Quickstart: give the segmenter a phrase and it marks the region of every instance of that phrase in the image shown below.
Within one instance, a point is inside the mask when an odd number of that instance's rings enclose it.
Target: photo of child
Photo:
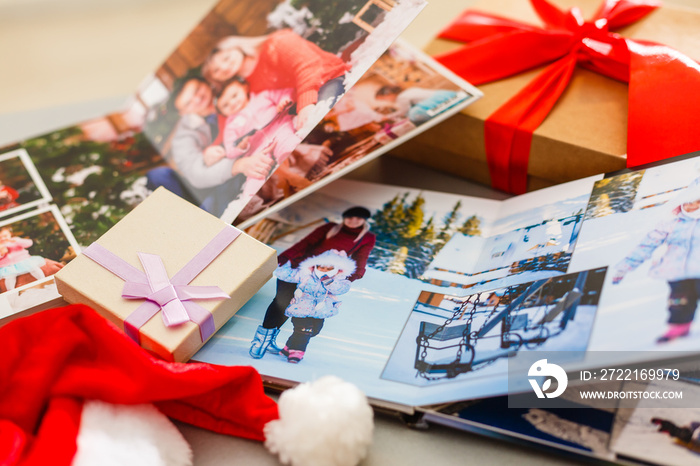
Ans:
[[[651,258],[655,251],[662,246],[667,246],[662,256],[653,263],[648,273],[651,278],[666,280],[670,289],[668,300],[668,326],[666,332],[657,339],[657,343],[665,343],[689,335],[700,295],[700,230],[698,226],[700,219],[700,183],[696,180],[678,195],[676,199],[669,201],[671,209],[670,215],[648,232],[646,236],[617,266],[612,281],[614,285],[620,283],[627,274]]]
[[[58,271],[78,253],[79,247],[69,230],[56,206],[51,206],[29,212],[0,223],[0,293],[4,293],[23,290],[49,278]],[[28,299],[25,295],[24,302]],[[29,293],[31,289],[24,292]]]
[[[205,164],[212,165],[224,157],[235,160],[231,171],[236,176],[244,175],[245,181],[235,199],[227,208],[234,212],[240,212],[273,172],[290,154],[301,141],[295,130],[296,107],[293,103],[294,90],[290,88],[275,90],[264,90],[257,93],[251,93],[249,83],[242,78],[233,78],[224,85],[216,103],[216,107],[219,113],[227,117],[223,138],[223,151],[208,156],[205,151]],[[237,193],[231,193],[232,198]]]
[[[371,215],[370,209],[360,206],[353,206],[342,211],[342,223],[329,222],[315,229],[278,255],[278,268],[276,274],[276,294],[267,307],[261,324],[257,327],[249,351],[251,358],[260,359],[268,352],[274,354],[286,351],[277,347],[276,339],[282,327],[289,317],[298,317],[294,326],[297,337],[288,339],[287,357],[299,361],[310,338],[317,335],[323,325],[322,319],[336,314],[338,309],[333,307],[334,300],[325,293],[336,295],[347,293],[353,282],[363,278],[368,260],[376,242],[376,236],[370,230],[368,220]],[[301,300],[307,306],[313,303],[313,311],[298,305]],[[311,292],[311,298],[301,299],[305,291]],[[290,340],[293,350],[302,352],[293,355],[289,352]],[[318,276],[319,268],[326,269]],[[314,275],[309,275],[311,267]]]
[[[674,392],[683,396],[679,399],[651,399],[646,397],[637,401],[630,407],[621,407],[617,409],[611,445],[611,449],[621,458],[645,464],[667,464],[692,466],[698,464],[700,449],[700,410],[697,403],[700,399],[700,386],[694,380],[681,378],[677,380],[661,380],[642,382],[627,382],[624,388],[643,391],[647,393]]]
[[[232,222],[264,183],[345,92],[374,62],[423,5],[421,1],[387,3],[368,14],[366,0],[353,0],[332,5],[321,3],[299,5],[278,0],[251,2],[248,8],[237,2],[222,0],[219,4],[140,89],[138,100],[147,103],[144,132],[164,155],[168,166],[154,168],[147,176],[150,191],[162,185],[228,222]],[[294,19],[302,11],[312,23],[300,23]]]
[[[4,282],[6,290],[11,290],[15,288],[17,277],[24,274],[30,274],[34,279],[38,280],[46,278],[41,268],[47,262],[43,257],[30,255],[28,249],[34,244],[31,239],[13,236],[12,227],[6,226],[0,229],[0,279],[4,279]]]
[[[304,260],[294,270],[288,261],[278,268],[275,274],[278,279],[290,283],[298,283],[293,297],[284,314],[291,318],[294,330],[280,353],[286,357],[289,363],[298,363],[303,359],[309,340],[319,334],[323,326],[324,320],[338,314],[341,302],[338,296],[346,293],[350,290],[351,282],[346,278],[355,272],[355,262],[342,251],[330,250]]]
[[[274,173],[241,211],[236,220],[240,225],[249,225],[262,216],[261,212],[269,213],[279,209],[317,188],[398,145],[481,97],[477,89],[451,75],[428,57],[404,43],[396,43],[362,76],[355,86],[344,94],[337,104],[288,156],[278,160],[279,165]]]
[[[19,194],[15,189],[5,185],[0,181],[0,211],[2,211],[16,207],[20,205],[17,201]]]

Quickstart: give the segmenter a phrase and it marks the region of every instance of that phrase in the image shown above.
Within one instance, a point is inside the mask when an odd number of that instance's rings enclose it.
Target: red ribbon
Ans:
[[[500,79],[546,64],[546,68],[524,88],[490,116],[485,123],[485,146],[493,188],[518,194],[526,191],[529,154],[533,132],[544,120],[566,87],[577,65],[622,82],[629,83],[627,166],[632,167],[700,149],[700,133],[695,122],[700,106],[700,67],[697,62],[669,47],[651,42],[628,39],[610,31],[638,21],[661,5],[655,0],[606,0],[591,21],[584,21],[579,9],[575,7],[565,13],[545,0],[530,0],[535,10],[546,25],[544,29],[493,15],[468,10],[440,34],[440,38],[470,43],[455,51],[436,57],[438,61],[476,85]]]

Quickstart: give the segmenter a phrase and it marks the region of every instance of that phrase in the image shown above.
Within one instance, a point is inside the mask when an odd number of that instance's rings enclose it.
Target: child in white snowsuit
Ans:
[[[700,183],[692,183],[672,204],[671,215],[651,230],[640,244],[618,264],[612,280],[613,284],[619,283],[625,275],[649,259],[658,247],[666,245],[667,249],[661,258],[652,264],[648,274],[653,278],[667,279],[670,289],[668,304],[669,315],[667,331],[656,341],[660,343],[666,342],[689,335],[700,295]]]
[[[293,269],[288,261],[274,272],[278,279],[291,283],[298,283],[294,296],[284,313],[291,318],[294,329],[281,353],[287,357],[288,362],[297,363],[303,358],[308,344],[311,338],[319,334],[323,326],[324,320],[335,315],[339,312],[340,301],[337,296],[349,292],[351,283],[346,277],[350,276],[355,270],[355,262],[350,258],[334,250],[330,250],[306,259],[300,263],[298,268]]]

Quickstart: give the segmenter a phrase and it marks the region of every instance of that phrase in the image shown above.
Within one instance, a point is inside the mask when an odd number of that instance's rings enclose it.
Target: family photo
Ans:
[[[168,164],[147,173],[149,190],[163,186],[229,222],[234,220],[277,168],[289,158],[295,148],[382,53],[422,7],[424,2],[416,0],[391,1],[355,0],[342,3],[306,2],[273,0],[238,2],[223,0],[200,24],[139,90],[137,100],[149,103],[144,132],[164,156]]]
[[[263,215],[272,212],[272,207],[280,208],[291,203],[330,181],[382,154],[470,104],[481,96],[481,92],[444,69],[421,52],[402,42],[396,42],[389,48],[296,147],[248,203],[235,220],[243,226],[252,224]]]

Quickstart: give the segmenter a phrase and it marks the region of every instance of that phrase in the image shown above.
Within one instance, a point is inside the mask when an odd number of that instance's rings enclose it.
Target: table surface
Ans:
[[[211,0],[72,0],[0,0],[0,58],[4,66],[0,83],[0,146],[112,111],[135,89],[141,79],[158,65],[185,35],[216,2]],[[426,431],[411,430],[393,417],[378,414],[373,446],[363,465],[412,464],[460,465],[465,464],[517,463],[521,465],[552,464],[571,464],[572,460],[545,452],[434,425]],[[438,173],[425,176],[426,170],[385,156],[353,172],[350,176],[354,178],[495,198],[505,197],[479,185]],[[279,465],[260,443],[215,434],[181,424],[180,429],[193,447],[196,466],[228,464]],[[473,2],[469,0],[432,0],[429,5],[402,37],[421,47],[457,13]],[[700,0],[676,0],[672,3],[700,7]]]

